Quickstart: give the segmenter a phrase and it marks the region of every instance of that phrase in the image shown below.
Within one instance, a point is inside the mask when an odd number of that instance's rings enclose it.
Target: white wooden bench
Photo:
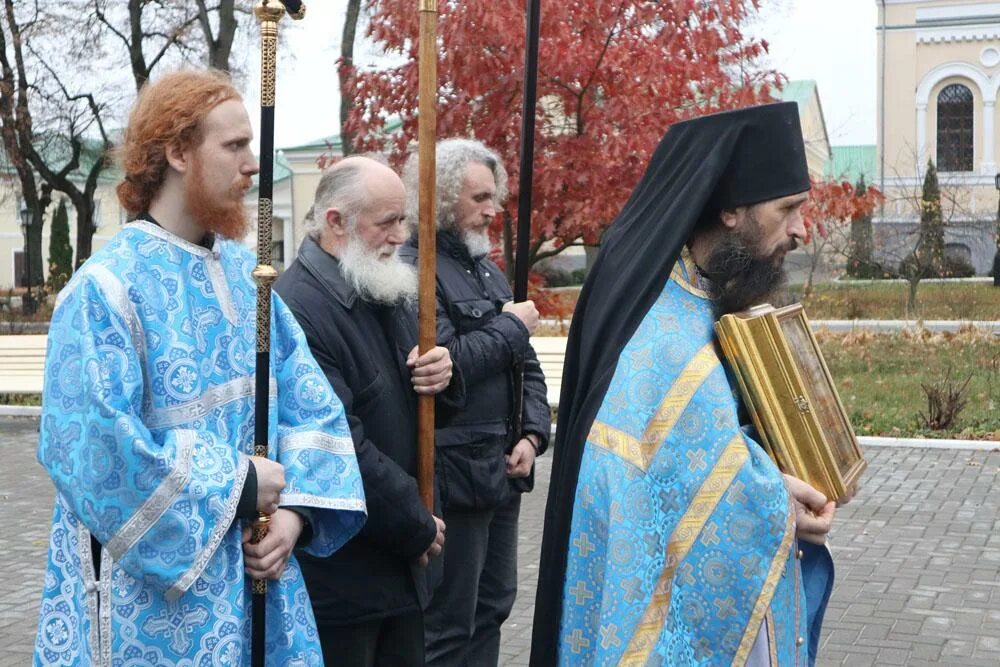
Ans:
[[[557,408],[561,389],[561,384],[567,337],[531,337],[530,342],[539,360],[545,378],[547,389],[547,396],[550,407]]]
[[[0,335],[0,394],[21,394],[42,393],[47,336],[43,335]]]
[[[0,335],[0,394],[17,394],[42,393],[44,370],[47,336],[43,335]],[[531,343],[536,353],[546,380],[548,402],[554,408],[558,406],[566,344],[566,337],[532,337]]]

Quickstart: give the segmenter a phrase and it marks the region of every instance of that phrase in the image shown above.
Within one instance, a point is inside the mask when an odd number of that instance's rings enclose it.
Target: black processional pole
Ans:
[[[261,30],[261,112],[257,255],[258,263],[252,273],[257,286],[257,342],[255,375],[254,454],[260,457],[268,457],[269,414],[271,286],[278,274],[272,265],[272,235],[275,77],[278,23],[286,12],[295,20],[304,17],[305,8],[301,0],[258,0],[253,9]],[[251,667],[265,667],[266,592],[267,581],[254,579],[252,583],[251,632]],[[267,535],[270,516],[261,513],[252,526],[251,542],[257,543]]]
[[[531,226],[533,161],[535,129],[540,9],[538,0],[528,0],[527,5],[524,77],[522,107],[522,128],[520,153],[518,211],[517,216],[517,232],[515,256],[514,301],[519,302],[527,299]]]
[[[513,297],[514,303],[527,300],[528,286],[532,201],[533,162],[536,106],[540,8],[538,0],[527,0],[524,78],[522,102],[522,127],[520,153],[517,228]],[[514,431],[511,435],[511,448],[515,447],[521,436],[523,423],[524,391],[524,366],[522,362],[514,368]],[[530,490],[531,481],[525,490]]]

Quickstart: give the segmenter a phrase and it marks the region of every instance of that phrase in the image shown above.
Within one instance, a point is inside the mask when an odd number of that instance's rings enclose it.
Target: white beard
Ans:
[[[485,228],[482,232],[462,231],[460,237],[473,258],[478,258],[488,255],[491,249],[491,244],[488,232]]]
[[[418,283],[416,269],[400,260],[392,246],[384,246],[372,252],[358,237],[351,236],[339,259],[344,278],[363,300],[386,305],[394,305],[403,302],[413,303],[417,299]]]

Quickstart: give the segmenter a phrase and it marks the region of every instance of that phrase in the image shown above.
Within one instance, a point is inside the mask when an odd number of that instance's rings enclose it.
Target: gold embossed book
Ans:
[[[723,351],[737,379],[745,403],[765,449],[783,472],[806,481],[832,499],[843,499],[851,488],[856,486],[867,465],[801,303],[779,308],[765,304],[740,313],[724,315],[715,325]]]

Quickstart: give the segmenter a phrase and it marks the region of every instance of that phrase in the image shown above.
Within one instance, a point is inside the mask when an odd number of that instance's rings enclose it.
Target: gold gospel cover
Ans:
[[[740,313],[725,315],[714,325],[723,350],[736,376],[746,405],[756,427],[763,446],[782,471],[805,481],[832,499],[843,499],[849,488],[856,485],[867,465],[801,304],[795,304],[778,309],[766,304]]]

